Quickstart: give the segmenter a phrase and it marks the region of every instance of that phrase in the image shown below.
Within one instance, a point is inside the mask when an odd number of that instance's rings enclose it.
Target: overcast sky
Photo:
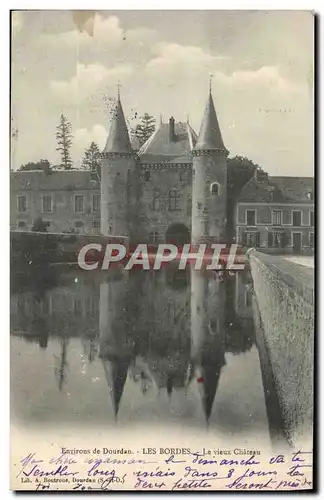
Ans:
[[[121,96],[125,114],[130,124],[136,124],[135,116],[146,112],[167,121],[172,114],[177,121],[185,121],[188,113],[193,128],[198,132],[207,97],[209,73],[213,74],[212,87],[215,104],[225,144],[232,156],[236,154],[246,156],[274,175],[313,176],[313,16],[310,12],[296,11],[104,11],[95,13],[94,36],[79,30],[74,21],[71,11],[30,11],[13,13],[12,46],[12,126],[18,129],[18,136],[13,142],[13,167],[17,168],[23,163],[46,158],[55,163],[59,162],[55,139],[55,129],[62,112],[71,121],[74,138],[72,153],[76,167],[89,143],[94,140],[103,148],[109,128],[109,102],[117,93],[117,81],[121,81]]]

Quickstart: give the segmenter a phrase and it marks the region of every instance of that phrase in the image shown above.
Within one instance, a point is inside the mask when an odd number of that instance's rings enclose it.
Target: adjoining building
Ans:
[[[69,232],[96,234],[100,233],[100,181],[97,174],[89,171],[21,171],[11,172],[11,230],[30,231],[39,217],[48,224],[47,231],[56,233]]]
[[[172,116],[168,123],[160,123],[149,139],[140,148],[136,141],[130,141],[119,94],[108,138],[101,155],[101,172],[80,171],[11,171],[11,230],[31,231],[36,220],[40,218],[47,223],[47,231],[57,233],[75,233],[123,236],[142,242],[172,242],[177,243],[207,241],[232,241],[244,245],[264,248],[293,250],[301,252],[314,246],[314,178],[292,177],[272,177],[257,169],[232,203],[232,211],[228,211],[229,195],[227,159],[229,153],[224,144],[212,97],[210,90],[198,137],[189,123],[176,122]],[[233,220],[227,219],[229,213],[233,214]]]
[[[259,176],[257,170],[255,174],[243,188],[236,202],[235,218],[236,240],[239,244],[250,247],[266,248],[279,251],[283,249],[294,251],[298,253],[304,250],[314,248],[314,179],[307,177],[272,177],[263,174]]]

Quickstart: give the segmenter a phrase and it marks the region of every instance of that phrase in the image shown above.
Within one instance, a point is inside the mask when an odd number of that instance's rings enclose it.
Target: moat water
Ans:
[[[170,268],[158,271],[142,271],[126,272],[122,270],[85,272],[75,267],[55,266],[11,274],[11,396],[12,418],[23,425],[43,426],[75,423],[79,425],[129,426],[139,424],[170,424],[214,429],[221,434],[234,437],[240,433],[269,436],[270,428],[267,413],[269,387],[265,387],[256,340],[252,309],[252,282],[248,271],[226,274],[214,273],[206,274],[194,270],[180,271]]]

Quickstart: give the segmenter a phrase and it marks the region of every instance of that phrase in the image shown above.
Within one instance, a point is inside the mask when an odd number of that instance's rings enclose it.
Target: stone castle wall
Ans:
[[[191,229],[191,204],[192,182],[192,164],[181,164],[137,165],[137,174],[140,184],[140,195],[139,214],[140,224],[144,241],[152,240],[153,233],[155,232],[155,240],[159,242],[165,242],[168,228],[173,224],[184,224],[190,233]]]

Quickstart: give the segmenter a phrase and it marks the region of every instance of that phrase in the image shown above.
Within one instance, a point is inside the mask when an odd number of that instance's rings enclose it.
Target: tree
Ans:
[[[72,169],[72,162],[70,154],[70,150],[72,143],[71,123],[67,119],[62,113],[60,119],[60,124],[55,128],[57,129],[56,134],[57,146],[56,150],[60,151],[61,157],[61,166],[66,170]]]
[[[147,113],[145,113],[140,119],[141,121],[136,127],[134,131],[134,135],[139,139],[141,145],[145,143],[155,130],[155,118]]]
[[[260,168],[257,164],[245,157],[240,156],[236,156],[227,160],[227,238],[231,239],[235,236],[234,215],[234,210],[236,199],[240,193],[244,185],[250,180],[254,173],[256,168]]]
[[[46,159],[42,159],[37,162],[29,162],[26,164],[20,166],[19,170],[22,171],[37,170],[41,170],[45,172],[47,172],[51,169],[51,165],[49,161]]]
[[[91,142],[90,146],[85,151],[84,156],[82,162],[82,168],[87,169],[98,172],[100,168],[100,151],[98,146],[95,142]]]
[[[228,159],[227,164],[228,169],[227,176],[227,181],[229,192],[232,196],[236,197],[240,192],[243,187],[250,179],[253,175],[256,168],[259,168],[257,164],[245,157],[240,156],[236,156]]]

